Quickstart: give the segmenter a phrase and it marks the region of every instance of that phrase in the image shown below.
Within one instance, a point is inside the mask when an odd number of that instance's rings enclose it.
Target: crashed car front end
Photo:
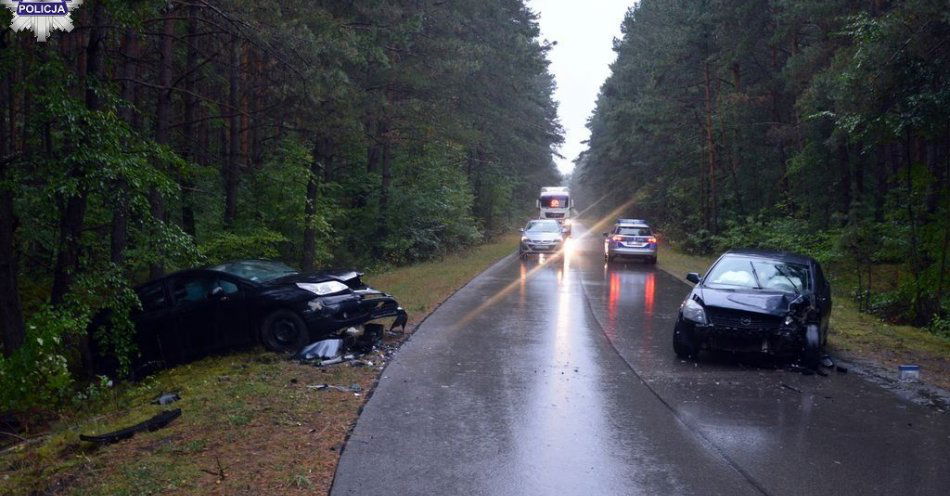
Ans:
[[[310,333],[311,340],[321,339],[331,336],[342,336],[353,340],[374,339],[381,337],[383,331],[406,326],[408,319],[407,313],[391,295],[371,288],[363,288],[335,295],[319,296],[306,301],[306,307],[300,311]]]

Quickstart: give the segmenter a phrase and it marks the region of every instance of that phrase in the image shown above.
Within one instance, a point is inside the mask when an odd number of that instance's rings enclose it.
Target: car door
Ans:
[[[211,291],[211,299],[214,306],[214,319],[215,323],[214,338],[214,350],[221,350],[250,345],[256,341],[252,322],[250,318],[251,314],[248,307],[249,303],[247,299],[248,289],[244,284],[232,278],[221,275],[216,278]]]
[[[176,326],[174,334],[162,343],[167,357],[175,363],[182,363],[200,358],[215,350],[216,320],[215,304],[210,294],[216,280],[215,275],[203,272],[193,272],[173,276],[170,287],[174,303],[173,309]]]
[[[140,287],[136,291],[143,309],[135,315],[133,319],[136,327],[136,343],[138,347],[138,358],[134,361],[133,375],[160,365],[165,359],[163,352],[162,339],[174,333],[175,323],[172,311],[172,306],[164,281],[160,280]]]
[[[819,308],[820,322],[820,327],[825,338],[828,331],[832,306],[831,291],[830,284],[826,278],[819,264],[815,263],[815,292]]]

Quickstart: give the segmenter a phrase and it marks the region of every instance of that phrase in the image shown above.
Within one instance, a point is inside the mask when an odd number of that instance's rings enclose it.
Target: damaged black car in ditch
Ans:
[[[755,250],[736,250],[725,253],[714,263],[704,277],[694,272],[687,275],[687,280],[696,284],[681,306],[673,337],[674,352],[681,358],[694,357],[703,349],[743,352],[759,352],[777,356],[798,356],[806,367],[815,367],[827,338],[832,303],[829,284],[818,262],[809,257],[789,253]]]
[[[268,260],[241,260],[203,268],[180,271],[135,288],[143,308],[134,314],[136,354],[132,361],[133,375],[195,360],[211,354],[261,344],[269,350],[291,356],[309,343],[326,338],[343,338],[349,347],[368,348],[378,341],[386,330],[406,325],[408,315],[392,296],[367,286],[361,280],[362,273],[350,270],[331,270],[308,273],[301,273],[282,263]],[[93,322],[92,343],[98,372],[111,374],[116,368],[116,360],[110,356],[95,329],[108,323],[108,316],[102,316]]]

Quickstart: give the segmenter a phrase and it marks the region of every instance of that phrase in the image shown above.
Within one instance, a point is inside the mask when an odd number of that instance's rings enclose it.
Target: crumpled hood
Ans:
[[[797,298],[794,294],[771,291],[752,291],[730,290],[702,287],[695,290],[706,306],[716,307],[747,311],[780,316],[788,313],[790,304]]]
[[[308,273],[301,273],[293,274],[271,281],[269,285],[304,283],[316,283],[329,281],[333,280],[338,281],[353,287],[353,283],[359,283],[359,279],[362,273],[356,271],[345,269],[331,269],[329,270],[319,271]]]
[[[524,235],[528,240],[533,242],[542,241],[561,241],[561,234],[557,233],[541,232],[535,232],[527,233],[527,231]]]

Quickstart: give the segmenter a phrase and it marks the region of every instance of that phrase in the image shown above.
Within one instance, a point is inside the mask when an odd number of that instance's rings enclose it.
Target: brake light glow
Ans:
[[[649,237],[648,239],[648,243],[650,243],[655,244],[657,241],[655,237]]]
[[[623,237],[619,235],[616,235],[611,238],[611,239],[616,242],[618,242],[622,241]]]

